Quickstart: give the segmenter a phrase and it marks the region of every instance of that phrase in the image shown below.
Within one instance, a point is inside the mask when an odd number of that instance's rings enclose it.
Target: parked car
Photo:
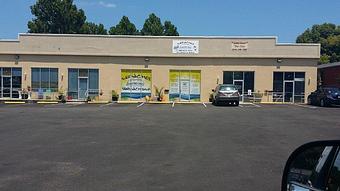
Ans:
[[[281,191],[340,191],[340,140],[330,140],[328,141],[318,141],[305,144],[296,149],[290,156],[287,161],[284,170],[283,177],[282,175]]]
[[[216,88],[211,91],[213,91],[212,98],[212,102],[214,105],[218,105],[222,103],[226,103],[231,104],[238,106],[239,104],[240,95],[236,86],[232,84],[221,84],[216,87]]]
[[[336,87],[324,87],[320,86],[316,91],[311,93],[308,97],[307,100],[308,104],[313,105],[319,105],[322,107],[333,105],[340,105],[340,88]]]

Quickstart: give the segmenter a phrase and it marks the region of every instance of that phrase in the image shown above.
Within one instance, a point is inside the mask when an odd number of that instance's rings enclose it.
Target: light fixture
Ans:
[[[149,62],[150,60],[151,59],[147,57],[145,58],[144,59],[145,62]]]
[[[283,62],[282,58],[277,58],[277,63],[282,63]]]
[[[20,55],[15,55],[14,57],[15,61],[15,65],[18,65],[18,62],[20,58]]]
[[[64,75],[62,72],[61,77],[61,81],[63,81]]]

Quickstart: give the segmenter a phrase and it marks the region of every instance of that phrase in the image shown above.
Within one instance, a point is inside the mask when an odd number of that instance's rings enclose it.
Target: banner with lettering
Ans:
[[[121,73],[121,100],[138,100],[143,99],[147,96],[151,96],[151,91],[152,85],[151,87],[152,81],[152,75],[151,70],[122,70]]]

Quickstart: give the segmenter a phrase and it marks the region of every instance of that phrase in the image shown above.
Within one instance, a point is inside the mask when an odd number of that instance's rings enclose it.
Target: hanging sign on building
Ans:
[[[173,54],[199,54],[199,41],[195,40],[173,40],[173,44],[172,51]]]
[[[233,41],[231,45],[231,49],[235,51],[249,50],[248,49],[248,42],[246,41]]]

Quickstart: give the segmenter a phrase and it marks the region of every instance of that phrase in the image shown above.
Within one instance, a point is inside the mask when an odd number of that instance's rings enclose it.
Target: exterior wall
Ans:
[[[97,35],[64,35],[42,34],[20,34],[18,41],[0,41],[0,54],[35,55],[33,54],[46,55],[72,55],[95,56],[117,56],[150,57],[185,57],[228,58],[320,58],[320,44],[279,44],[276,37],[161,37],[139,36],[113,36],[107,35],[103,36]],[[199,54],[173,54],[172,51],[173,40],[182,40],[192,40],[199,41]],[[238,51],[232,50],[232,42],[237,41],[247,42],[248,46],[247,50]]]
[[[145,69],[152,70],[152,84],[169,90],[169,70],[201,70],[201,101],[208,101],[210,92],[219,83],[223,83],[223,71],[255,71],[255,92],[260,92],[271,91],[273,88],[273,71],[306,72],[305,81],[305,94],[308,95],[316,89],[317,83],[317,59],[283,59],[283,62],[278,65],[276,59],[262,59],[210,58],[156,58],[150,57],[147,63],[144,58],[134,57],[106,57],[84,56],[45,56],[23,55],[16,62],[13,55],[0,55],[0,67],[21,67],[23,76],[22,88],[31,86],[31,67],[46,67],[59,68],[59,88],[68,89],[68,68],[88,68],[99,69],[99,89],[103,90],[103,95],[99,97],[102,100],[111,100],[111,91],[115,90],[120,94],[121,84],[121,69]]]
[[[320,69],[321,77],[322,81],[322,85],[327,86],[335,86],[340,87],[340,66],[336,66],[332,67],[329,67]]]

